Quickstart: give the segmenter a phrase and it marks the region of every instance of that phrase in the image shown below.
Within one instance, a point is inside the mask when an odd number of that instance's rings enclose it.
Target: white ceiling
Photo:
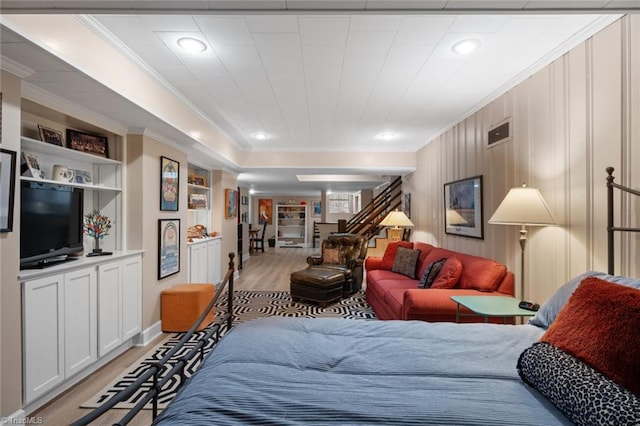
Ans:
[[[34,71],[25,79],[33,89],[43,90],[98,113],[128,129],[141,128],[184,146],[194,161],[223,167],[239,174],[239,182],[261,193],[313,193],[321,189],[344,190],[373,187],[391,175],[409,173],[413,165],[384,167],[385,156],[418,150],[433,138],[614,20],[613,10],[640,8],[640,1],[337,1],[19,1],[2,1],[1,56]],[[237,156],[229,156],[200,142],[202,138],[155,114],[152,107],[138,108],[125,94],[102,86],[96,77],[83,75],[72,65],[57,59],[41,47],[44,42],[16,29],[7,13],[48,13],[93,12],[78,19],[189,105],[193,114],[204,118],[224,134]],[[201,39],[209,46],[203,54],[189,54],[180,50],[175,40],[186,35]],[[258,160],[269,152],[299,153],[300,160],[283,167]],[[295,174],[366,175],[363,179],[332,176],[333,184],[296,181]],[[450,51],[455,42],[469,38],[481,41],[480,49],[463,57]],[[319,152],[335,156],[337,167],[321,164]],[[395,134],[392,140],[382,140],[375,136],[385,131]],[[269,134],[267,141],[254,138],[257,131]],[[370,164],[363,164],[357,152],[365,153]]]

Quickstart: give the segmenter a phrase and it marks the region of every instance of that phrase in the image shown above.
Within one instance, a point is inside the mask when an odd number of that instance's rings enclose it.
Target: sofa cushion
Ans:
[[[420,279],[418,284],[418,288],[423,288],[427,289],[431,287],[434,281],[440,272],[443,266],[446,261],[446,258],[436,260],[429,265],[425,269]]]
[[[611,283],[596,277],[589,277],[584,279],[559,314],[554,322],[539,341],[552,344],[594,368],[635,394],[640,396],[640,359],[637,355],[637,345],[640,340],[640,328],[637,321],[640,316],[640,290]]]
[[[420,254],[420,250],[414,250],[399,246],[397,250],[396,256],[392,268],[392,272],[396,272],[407,276],[413,279],[417,278],[416,277],[417,267]]]
[[[463,265],[459,258],[455,256],[452,256],[447,259],[430,287],[437,290],[439,288],[444,289],[450,289],[456,286],[461,276],[463,269]]]
[[[380,266],[381,269],[391,270],[393,266],[395,259],[398,247],[403,247],[411,249],[413,248],[413,242],[399,241],[397,242],[389,242],[385,250]]]
[[[425,261],[429,253],[433,250],[434,246],[426,243],[418,242],[413,242],[413,249],[419,250],[421,251],[418,268],[417,273],[417,277],[420,277],[428,265]]]
[[[460,278],[458,288],[473,289],[485,292],[489,292],[496,291],[498,287],[508,272],[506,266],[493,260],[459,253],[457,255],[463,263],[463,272]]]

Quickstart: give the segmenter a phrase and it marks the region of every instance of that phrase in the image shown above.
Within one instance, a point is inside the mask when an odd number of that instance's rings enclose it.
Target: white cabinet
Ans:
[[[84,268],[63,274],[58,274],[24,282],[23,295],[25,383],[25,399],[29,401],[35,399],[97,360],[96,333],[96,268]]]
[[[221,256],[221,237],[214,237],[195,241],[189,244],[188,249],[188,281],[191,283],[212,283],[217,284],[220,282]]]
[[[113,260],[108,261],[89,258],[73,261],[81,264],[53,266],[50,271],[24,271],[21,276],[23,296],[23,326],[24,392],[25,404],[45,395],[51,396],[57,386],[62,385],[73,376],[84,374],[102,357],[141,331],[141,255],[114,255]]]
[[[276,242],[278,246],[287,245],[298,245],[303,247],[307,247],[307,222],[306,205],[276,205]]]

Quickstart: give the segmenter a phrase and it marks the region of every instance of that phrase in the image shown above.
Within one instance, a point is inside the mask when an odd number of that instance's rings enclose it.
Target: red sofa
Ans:
[[[389,244],[383,257],[368,257],[365,262],[366,274],[366,299],[372,307],[379,319],[421,320],[435,322],[455,322],[457,304],[449,298],[453,295],[514,295],[514,274],[506,270],[506,266],[493,260],[452,251],[423,243],[400,242]],[[457,257],[458,273],[450,283],[454,288],[418,288],[419,279],[430,264],[439,259]],[[421,251],[417,264],[417,279],[392,271],[395,254],[399,246]],[[461,322],[480,322],[485,320],[481,317],[475,316],[469,317],[465,316],[460,318]],[[460,313],[470,313],[472,312],[461,306]],[[502,322],[502,318],[490,318],[491,322]],[[440,274],[445,273],[444,267]]]

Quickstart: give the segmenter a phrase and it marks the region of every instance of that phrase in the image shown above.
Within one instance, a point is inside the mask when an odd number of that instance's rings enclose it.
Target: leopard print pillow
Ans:
[[[581,361],[549,343],[536,343],[520,355],[517,365],[518,373],[524,382],[536,389],[577,425],[640,425],[640,398]]]

